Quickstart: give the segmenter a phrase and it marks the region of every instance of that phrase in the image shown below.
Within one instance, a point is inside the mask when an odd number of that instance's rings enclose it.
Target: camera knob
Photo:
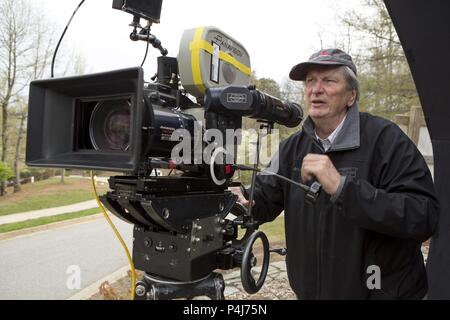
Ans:
[[[146,289],[144,285],[139,284],[139,285],[136,286],[135,292],[137,296],[142,297],[146,294]]]

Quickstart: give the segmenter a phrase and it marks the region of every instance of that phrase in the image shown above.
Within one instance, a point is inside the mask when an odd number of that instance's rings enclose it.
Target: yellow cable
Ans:
[[[106,219],[125,250],[131,269],[131,275],[132,279],[131,280],[132,284],[131,295],[131,299],[134,300],[135,291],[136,275],[135,268],[128,249],[123,239],[115,226],[108,215],[102,203],[100,202],[96,188],[93,173],[93,171],[91,171],[91,177],[94,195],[98,205],[102,211]]]

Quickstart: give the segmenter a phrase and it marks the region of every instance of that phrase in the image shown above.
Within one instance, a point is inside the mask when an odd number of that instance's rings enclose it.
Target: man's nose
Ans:
[[[319,94],[323,93],[323,86],[321,81],[316,81],[313,86],[312,85],[311,92],[314,94]]]

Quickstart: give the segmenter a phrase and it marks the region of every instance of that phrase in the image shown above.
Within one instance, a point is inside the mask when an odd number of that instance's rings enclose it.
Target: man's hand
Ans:
[[[244,196],[242,192],[240,187],[229,187],[228,190],[232,192],[234,194],[238,196],[238,200],[237,202],[242,204],[243,205],[248,208],[249,206],[249,202]],[[254,202],[253,200],[253,204],[254,206]]]
[[[337,191],[340,181],[341,176],[327,155],[311,154],[307,154],[303,160],[301,171],[301,177],[304,182],[310,181],[315,178],[322,186],[324,191],[331,196],[334,196]]]

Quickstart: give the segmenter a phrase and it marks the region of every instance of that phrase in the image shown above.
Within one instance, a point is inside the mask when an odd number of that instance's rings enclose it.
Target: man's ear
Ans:
[[[349,100],[347,104],[348,107],[351,107],[355,102],[356,101],[357,93],[356,89],[354,89],[351,91],[351,95]]]

